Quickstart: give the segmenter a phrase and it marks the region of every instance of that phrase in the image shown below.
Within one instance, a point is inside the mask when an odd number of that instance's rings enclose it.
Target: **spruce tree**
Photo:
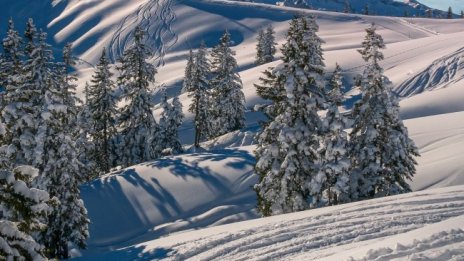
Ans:
[[[170,114],[168,118],[169,119],[168,124],[169,127],[167,132],[166,132],[170,142],[169,146],[174,154],[182,153],[183,151],[182,145],[179,138],[179,130],[183,122],[184,115],[183,113],[182,104],[180,101],[178,96],[174,96],[172,100],[171,106],[171,110]]]
[[[255,64],[260,65],[265,63],[264,60],[264,56],[263,52],[264,46],[265,36],[263,28],[258,31],[258,35],[256,39],[257,43],[256,48],[256,53]]]
[[[342,12],[347,13],[352,13],[352,9],[351,4],[349,1],[350,0],[345,0],[344,5],[344,11]]]
[[[274,56],[276,52],[276,48],[275,35],[274,37],[275,32],[271,24],[266,29],[264,37],[263,50],[263,62],[266,63],[272,62],[274,60]]]
[[[464,10],[461,10],[460,17],[462,19],[464,19]]]
[[[235,53],[230,47],[231,43],[230,34],[226,31],[220,39],[220,43],[213,50],[211,55],[212,59],[211,63],[212,65],[213,77],[211,83],[212,89],[213,115],[214,119],[213,136],[219,136],[226,133],[243,128],[245,125],[245,118],[244,114],[245,110],[245,98],[242,89],[243,89],[240,77],[236,71],[238,66],[234,57]]]
[[[200,142],[211,136],[212,127],[211,124],[211,113],[210,104],[211,104],[209,80],[208,79],[210,75],[210,65],[207,56],[207,51],[205,43],[202,41],[196,54],[194,68],[192,83],[192,90],[188,95],[192,100],[188,111],[194,114],[194,124],[195,132],[194,147],[199,148],[200,146]]]
[[[173,99],[171,104],[170,102],[169,104],[167,96],[166,91],[163,87],[162,92],[162,99],[161,106],[163,109],[160,120],[160,131],[162,141],[161,143],[163,149],[168,149],[171,154],[177,154],[183,151],[178,135],[178,131],[181,125],[183,120],[182,105],[176,95]]]
[[[273,27],[270,24],[266,29],[266,31],[265,31],[261,29],[259,32],[257,39],[257,45],[256,47],[257,51],[255,63],[259,65],[271,62],[274,60],[274,56],[276,52],[275,44],[275,38],[274,34],[275,34]]]
[[[24,36],[26,40],[25,53],[27,57],[30,57],[32,52],[35,48],[37,37],[37,29],[34,23],[32,18],[29,18],[26,24],[26,28],[24,34]]]
[[[6,153],[11,162],[10,167],[17,165],[31,165],[37,167],[41,164],[42,158],[41,147],[36,137],[40,120],[40,112],[44,100],[43,91],[46,85],[53,77],[53,73],[51,68],[55,66],[53,62],[50,48],[46,43],[42,38],[26,61],[22,69],[18,69],[20,74],[15,78],[21,80],[11,81],[7,84],[5,100],[8,105],[2,110],[2,121],[4,124],[5,132],[3,138],[4,142],[10,146]]]
[[[100,172],[98,168],[96,167],[97,163],[93,155],[95,151],[95,145],[91,138],[93,131],[92,117],[90,110],[89,102],[89,85],[87,81],[84,90],[85,100],[80,106],[78,111],[77,118],[77,131],[75,139],[76,141],[77,157],[79,161],[82,165],[81,169],[84,169],[84,172],[88,174],[85,181],[89,181],[94,178],[98,176]]]
[[[182,93],[186,93],[192,91],[193,87],[192,84],[193,84],[195,61],[195,55],[192,50],[191,51],[190,49],[188,58],[187,63],[185,70],[183,85],[181,92]]]
[[[14,23],[11,18],[8,22],[8,26],[7,35],[3,40],[2,45],[3,49],[2,62],[0,65],[0,86],[3,86],[8,93],[8,84],[12,88],[17,88],[21,82],[22,65],[23,67],[22,61],[24,54],[22,48],[23,40],[15,28]]]
[[[73,88],[68,71],[70,52],[70,46],[65,47],[63,57],[65,61],[61,64],[54,64],[48,46],[45,42],[47,34],[41,33],[39,43],[34,53],[48,53],[48,59],[37,60],[34,64],[44,72],[48,72],[47,77],[43,78],[44,82],[40,82],[43,93],[43,102],[40,111],[40,119],[38,131],[36,135],[37,146],[36,155],[41,155],[39,166],[40,174],[38,178],[38,187],[47,191],[51,197],[56,198],[60,203],[53,205],[51,212],[48,216],[47,230],[42,234],[41,241],[45,244],[47,257],[65,259],[69,257],[69,245],[72,244],[80,248],[85,248],[85,242],[88,237],[88,223],[87,212],[80,197],[79,187],[84,179],[80,163],[77,158],[77,149],[74,141],[75,133],[75,126],[77,113],[75,104],[77,100],[74,95]]]
[[[368,4],[365,4],[365,6],[363,12],[364,15],[369,15],[370,13],[369,12],[369,8]]]
[[[125,167],[155,159],[160,156],[160,149],[158,136],[159,130],[159,126],[155,120],[152,111],[152,106],[150,85],[154,84],[156,71],[154,65],[147,62],[147,59],[152,56],[152,52],[148,46],[144,43],[146,34],[140,27],[136,27],[134,33],[134,45],[126,50],[120,60],[118,83],[123,89],[124,93],[121,98],[127,103],[122,109],[119,119],[119,127],[121,136],[120,159],[120,164]]]
[[[282,86],[274,86],[275,90],[285,89],[286,96],[282,110],[272,122],[268,124],[258,136],[258,144],[256,152],[257,160],[255,171],[259,178],[259,182],[254,187],[258,197],[258,210],[262,215],[266,216],[303,210],[320,204],[324,180],[318,169],[320,158],[318,154],[319,146],[319,134],[322,130],[322,121],[318,114],[324,102],[323,79],[324,66],[321,45],[322,41],[317,35],[318,26],[313,18],[297,17],[291,21],[290,28],[287,35],[287,41],[282,50],[283,56],[283,63],[274,69],[273,74],[282,78],[274,83]]]
[[[97,172],[102,173],[100,174],[108,173],[115,164],[116,158],[116,144],[114,144],[116,132],[116,118],[117,114],[116,103],[116,99],[113,94],[114,88],[114,83],[111,79],[113,75],[110,70],[109,60],[108,59],[104,48],[101,55],[92,78],[91,83],[88,87],[88,99],[87,103],[90,116],[91,126],[90,136],[93,143],[94,149],[92,153],[91,151],[93,161],[96,163]]]
[[[418,151],[412,140],[408,138],[407,130],[400,119],[398,102],[391,90],[388,79],[383,74],[383,70],[379,63],[384,57],[380,50],[385,47],[382,37],[376,33],[376,28],[373,24],[366,31],[366,36],[359,51],[366,63],[361,85],[362,97],[353,110],[354,124],[350,136],[352,163],[354,170],[352,174],[352,198],[357,199],[370,198],[407,192],[411,191],[407,181],[414,175],[416,162],[413,157],[418,155]]]
[[[159,143],[162,150],[169,148],[169,138],[167,134],[168,124],[168,118],[171,110],[171,106],[168,101],[167,93],[165,87],[163,86],[160,91],[161,97],[161,101],[160,106],[162,109],[161,116],[159,121],[160,133],[160,143]]]
[[[34,239],[33,235],[44,230],[47,226],[41,222],[46,218],[49,207],[47,204],[49,201],[49,195],[44,190],[32,189],[28,186],[36,175],[38,171],[30,166],[19,166],[11,171],[4,169],[0,170],[0,257],[5,260],[47,260],[44,254],[44,247]]]
[[[324,139],[323,162],[321,170],[326,177],[326,181],[324,186],[326,190],[327,202],[328,205],[334,205],[350,201],[350,180],[349,176],[350,168],[350,159],[348,153],[348,143],[347,134],[345,130],[347,126],[347,119],[339,112],[339,107],[343,105],[344,98],[342,91],[342,84],[341,69],[338,63],[334,72],[328,84],[329,88],[327,98],[329,104],[326,116],[323,123],[325,130]]]
[[[452,19],[453,18],[453,14],[451,6],[449,6],[447,14],[447,19]]]

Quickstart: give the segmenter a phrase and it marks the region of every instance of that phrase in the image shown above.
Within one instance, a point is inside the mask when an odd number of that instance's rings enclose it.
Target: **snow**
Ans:
[[[91,218],[89,248],[81,252],[83,260],[125,260],[161,258],[170,255],[172,259],[191,256],[195,259],[245,259],[286,256],[290,259],[345,259],[351,256],[354,260],[373,259],[383,260],[427,257],[448,260],[454,255],[462,256],[464,187],[448,187],[464,184],[462,157],[464,150],[464,84],[462,74],[462,40],[464,36],[464,19],[445,20],[416,18],[397,18],[305,10],[254,3],[209,0],[161,1],[138,0],[88,1],[54,1],[0,0],[4,7],[0,12],[0,25],[12,16],[19,28],[26,22],[24,17],[33,16],[38,27],[45,27],[58,47],[74,40],[75,53],[81,60],[78,69],[80,94],[93,72],[92,64],[96,63],[104,46],[109,47],[115,58],[130,41],[127,36],[135,22],[143,20],[152,33],[163,31],[166,38],[154,38],[151,46],[167,48],[156,50],[158,55],[165,53],[163,67],[158,68],[157,83],[165,85],[170,98],[180,92],[189,48],[198,48],[201,39],[210,47],[215,45],[226,28],[231,34],[246,101],[246,128],[201,144],[208,151],[165,157],[159,160],[142,164],[111,174],[82,187],[82,196]],[[343,68],[344,86],[351,86],[354,77],[363,71],[363,61],[357,50],[361,45],[365,28],[374,21],[387,46],[382,64],[386,74],[401,95],[401,113],[410,134],[423,155],[418,160],[417,174],[410,183],[416,193],[257,220],[255,192],[251,189],[258,178],[252,174],[254,162],[254,136],[264,115],[250,110],[262,101],[253,86],[266,68],[279,65],[278,61],[258,66],[254,65],[256,39],[259,29],[271,24],[275,30],[279,50],[284,40],[289,20],[298,12],[312,13],[318,16],[327,72],[333,71],[336,61]],[[187,112],[190,100],[185,93],[180,98],[186,116],[180,131],[181,141],[188,146],[193,143],[192,126],[193,115]],[[223,226],[219,225],[250,219],[254,220]],[[355,89],[348,106],[358,97]],[[159,103],[161,96],[155,93],[154,101]],[[154,114],[161,115],[158,107]],[[437,81],[428,80],[437,77]]]
[[[456,186],[354,203],[248,221],[177,234],[131,246],[106,254],[91,256],[86,260],[109,260],[117,256],[126,259],[135,259],[200,260],[267,260],[271,259],[300,260],[338,260],[352,256],[360,259],[371,260],[377,256],[398,252],[397,258],[410,252],[418,254],[440,254],[445,257],[438,260],[448,260],[444,254],[463,257],[462,248],[463,240],[464,186]],[[385,247],[391,247],[390,251]]]

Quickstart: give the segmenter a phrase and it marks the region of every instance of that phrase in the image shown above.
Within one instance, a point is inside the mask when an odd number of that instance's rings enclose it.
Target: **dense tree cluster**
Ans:
[[[410,188],[406,181],[411,179],[415,172],[417,150],[399,116],[398,102],[378,62],[384,58],[380,50],[385,47],[382,37],[376,33],[376,28],[374,24],[366,30],[367,34],[360,52],[366,62],[364,73],[360,81],[362,97],[356,104],[349,117],[340,111],[343,101],[341,68],[337,65],[330,79],[326,81],[321,47],[322,41],[317,35],[318,28],[315,18],[297,17],[291,21],[286,42],[282,49],[282,63],[276,67],[265,71],[260,84],[256,84],[257,92],[261,97],[270,101],[269,105],[259,107],[268,117],[269,121],[263,124],[262,130],[257,136],[256,162],[255,173],[260,177],[254,188],[258,198],[258,211],[265,216],[298,211],[316,207],[338,204],[358,200],[409,192]],[[349,136],[345,130],[353,127]],[[353,118],[352,126],[347,118]]]
[[[238,66],[235,57],[235,53],[231,48],[232,43],[230,34],[226,31],[220,39],[219,44],[212,49],[211,54],[211,62],[208,58],[208,51],[204,42],[201,43],[199,48],[196,53],[190,52],[187,63],[184,80],[183,89],[192,100],[189,111],[194,114],[195,139],[193,144],[197,149],[200,145],[200,142],[209,138],[213,138],[229,132],[243,128],[245,124],[245,97],[242,90],[243,88],[240,77],[236,71]]]

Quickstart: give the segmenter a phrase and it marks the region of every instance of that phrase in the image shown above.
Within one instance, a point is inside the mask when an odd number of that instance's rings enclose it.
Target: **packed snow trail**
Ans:
[[[121,57],[127,46],[131,44],[133,39],[132,35],[132,31],[136,26],[140,26],[148,32],[147,43],[154,51],[154,58],[158,66],[160,65],[164,65],[164,57],[168,49],[176,43],[178,37],[171,29],[171,25],[176,16],[172,8],[174,4],[174,0],[149,0],[145,3],[140,5],[136,12],[124,18],[119,25],[109,44],[109,57],[114,61]]]

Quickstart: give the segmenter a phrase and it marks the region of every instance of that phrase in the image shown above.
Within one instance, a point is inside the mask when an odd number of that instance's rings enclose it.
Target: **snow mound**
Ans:
[[[254,159],[251,153],[252,148],[242,147],[238,149],[223,150],[212,153],[198,153],[190,155],[173,156],[134,166],[116,173],[109,174],[81,188],[82,197],[85,202],[91,220],[89,245],[90,251],[103,250],[127,244],[131,242],[140,242],[178,231],[233,222],[258,217],[254,210],[255,194],[251,187],[256,181],[256,177],[252,175]]]
[[[413,96],[413,95],[427,91],[444,88],[454,85],[464,79],[464,48],[463,48],[451,54],[440,58],[436,60],[424,70],[398,86],[395,90],[400,96],[405,97]]]

